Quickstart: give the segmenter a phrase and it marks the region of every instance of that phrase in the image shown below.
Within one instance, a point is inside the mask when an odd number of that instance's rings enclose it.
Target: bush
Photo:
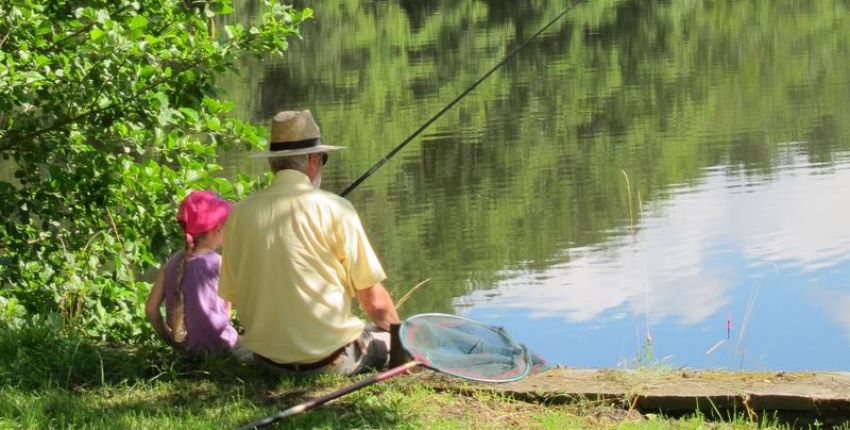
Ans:
[[[214,22],[233,11],[229,0],[189,2],[169,0],[126,0],[50,1],[24,0],[0,4],[0,215],[0,317],[21,319],[23,310],[30,315],[59,314],[63,326],[105,340],[140,340],[152,336],[144,321],[143,300],[150,286],[137,276],[165,259],[177,236],[174,214],[178,202],[192,188],[210,188],[229,198],[238,198],[257,185],[257,181],[242,177],[230,182],[214,176],[220,168],[215,161],[218,152],[236,145],[261,147],[264,130],[228,116],[234,104],[216,97],[215,78],[232,69],[236,61],[244,56],[283,52],[301,22],[311,16],[310,9],[298,10],[267,0],[255,26],[228,25],[218,30]]]

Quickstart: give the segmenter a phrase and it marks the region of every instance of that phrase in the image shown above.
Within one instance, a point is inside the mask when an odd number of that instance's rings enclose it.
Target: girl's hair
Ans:
[[[186,341],[187,333],[185,326],[185,315],[183,299],[183,283],[186,261],[191,254],[195,246],[195,241],[196,237],[192,237],[193,240],[186,241],[186,245],[177,267],[177,278],[174,287],[174,307],[168,322],[171,329],[172,339],[176,344],[181,344]]]

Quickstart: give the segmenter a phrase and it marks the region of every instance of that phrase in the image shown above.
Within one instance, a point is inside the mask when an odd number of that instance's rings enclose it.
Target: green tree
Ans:
[[[184,1],[172,0],[92,0],[76,1],[2,0],[0,8],[0,173],[0,210],[0,316],[59,313],[70,326],[105,339],[125,340],[146,335],[141,306],[148,285],[138,280],[138,274],[157,264],[175,244],[174,212],[179,201],[191,188],[211,188],[232,199],[243,194],[256,184],[243,176],[231,182],[217,176],[216,154],[224,148],[262,146],[263,130],[230,116],[233,104],[216,96],[216,78],[233,69],[241,57],[284,52],[289,37],[298,36],[298,25],[313,14],[309,9],[298,10],[271,0],[265,0],[256,20],[248,25],[221,25],[222,17],[234,11],[229,0]]]

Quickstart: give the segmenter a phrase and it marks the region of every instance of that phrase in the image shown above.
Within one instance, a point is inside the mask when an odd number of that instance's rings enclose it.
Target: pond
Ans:
[[[503,327],[553,362],[575,367],[653,366],[733,369],[850,370],[850,131],[850,0],[803,2],[789,0],[715,1],[590,0],[575,7],[445,114],[348,196],[358,210],[389,277],[386,284],[397,298],[424,279],[430,280],[401,308],[402,315],[449,311]],[[509,0],[365,1],[326,1],[314,4],[315,19],[305,24],[284,57],[246,64],[226,83],[243,116],[265,126],[278,110],[311,108],[328,143],[350,148],[330,157],[322,187],[337,194],[565,8],[565,1],[518,2]],[[223,156],[228,174],[264,172],[264,164],[238,152]]]

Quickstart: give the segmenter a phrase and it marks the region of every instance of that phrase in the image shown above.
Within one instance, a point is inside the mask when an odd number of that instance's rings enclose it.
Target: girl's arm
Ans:
[[[164,266],[159,272],[156,280],[147,300],[145,310],[148,319],[155,330],[163,339],[169,342],[171,341],[171,336],[170,331],[164,322],[160,308],[165,298],[164,283],[164,273],[165,271]]]

